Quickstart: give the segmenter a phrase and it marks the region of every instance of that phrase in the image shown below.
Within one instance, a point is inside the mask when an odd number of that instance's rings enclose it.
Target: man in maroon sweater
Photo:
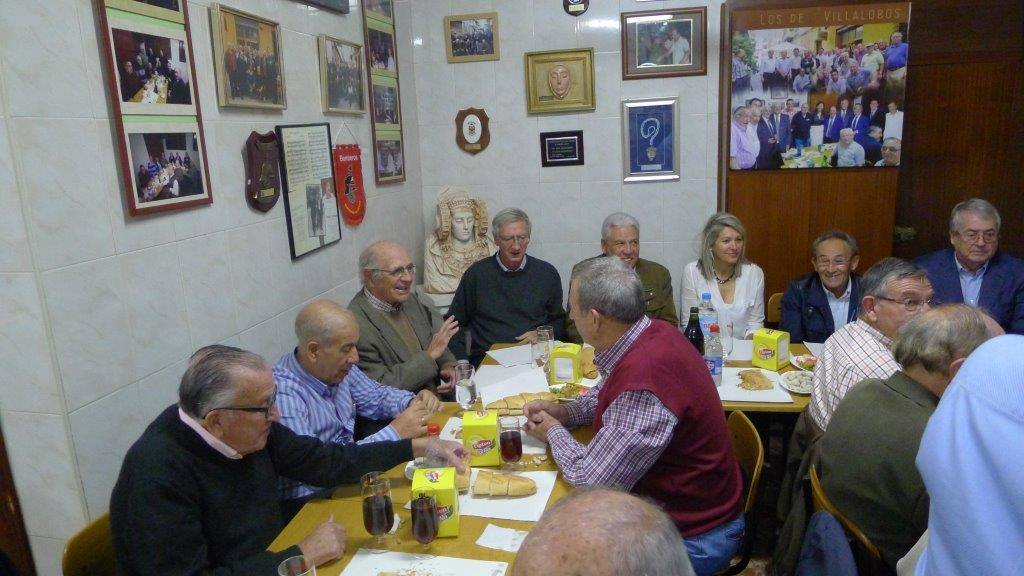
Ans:
[[[528,434],[550,443],[555,460],[567,481],[573,485],[608,485],[631,491],[660,505],[677,525],[697,575],[713,574],[725,567],[740,545],[744,528],[742,512],[742,477],[730,441],[719,396],[703,360],[675,327],[661,321],[646,319],[642,287],[638,277],[617,258],[601,258],[579,264],[570,285],[570,306],[572,317],[584,341],[596,347],[595,361],[602,375],[602,383],[578,400],[566,404],[538,401],[526,405]],[[570,434],[567,427],[591,424],[596,434],[590,444],[580,444]]]

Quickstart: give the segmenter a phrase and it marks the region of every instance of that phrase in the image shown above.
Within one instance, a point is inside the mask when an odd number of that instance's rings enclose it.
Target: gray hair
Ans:
[[[714,277],[714,258],[712,249],[720,234],[725,228],[731,228],[737,231],[745,241],[747,234],[745,227],[737,217],[727,212],[718,212],[707,221],[701,233],[701,245],[698,266],[703,277],[708,280]],[[740,278],[742,267],[737,265],[734,277]],[[744,247],[738,264],[746,263]]]
[[[910,278],[928,280],[927,271],[916,263],[896,257],[887,257],[877,262],[866,271],[861,281],[861,296],[871,296],[875,298],[887,298],[888,283]],[[858,317],[863,318],[868,313],[864,307],[860,307]]]
[[[323,345],[331,343],[339,330],[339,320],[355,322],[354,317],[350,311],[332,300],[324,299],[319,299],[311,302],[300,310],[296,317],[294,328],[300,349],[305,344],[315,341]]]
[[[819,246],[824,242],[829,240],[836,239],[843,241],[850,247],[852,257],[859,255],[859,247],[855,239],[849,234],[843,231],[836,229],[831,229],[821,234],[813,241],[812,248],[812,257],[816,257]]]
[[[528,216],[523,210],[516,208],[507,208],[498,212],[492,220],[492,229],[495,239],[497,239],[503,227],[514,222],[525,222],[527,230],[527,236],[530,236],[532,232],[532,225]]]
[[[998,211],[992,204],[985,200],[980,198],[971,198],[957,204],[951,211],[950,224],[950,233],[955,233],[959,231],[962,212],[970,212],[982,218],[994,220],[997,233],[1001,228],[1001,218]]]
[[[375,270],[380,267],[377,251],[374,243],[363,250],[358,259],[358,269],[361,271],[370,270],[372,275],[376,278],[379,277],[379,272]],[[361,273],[360,278],[363,285],[365,286],[366,282]]]
[[[640,228],[639,222],[632,216],[623,212],[616,212],[606,217],[602,223],[601,234],[602,241],[607,239],[613,227],[634,227],[639,234]]]
[[[189,365],[181,379],[179,387],[179,404],[183,411],[194,419],[201,420],[210,411],[230,404],[238,394],[236,379],[241,371],[262,371],[268,368],[266,362],[257,354],[234,347],[222,345],[212,345],[199,349],[192,355]]]
[[[905,369],[912,366],[919,366],[929,372],[948,375],[950,364],[959,358],[966,358],[978,347],[991,337],[981,312],[974,308],[963,304],[951,304],[941,306],[913,318],[901,327],[895,340],[893,351],[896,361]]]
[[[855,131],[851,128],[844,128],[840,130],[840,135],[851,134],[855,133],[853,132]]]
[[[883,138],[882,145],[886,145],[888,143],[892,142],[896,144],[901,146],[901,141],[899,138],[891,137]]]
[[[577,282],[576,294],[578,304],[583,312],[591,310],[595,310],[605,316],[621,322],[631,324],[638,321],[644,316],[646,309],[643,297],[643,287],[637,274],[617,257],[597,257],[578,264],[573,270],[571,280]]]

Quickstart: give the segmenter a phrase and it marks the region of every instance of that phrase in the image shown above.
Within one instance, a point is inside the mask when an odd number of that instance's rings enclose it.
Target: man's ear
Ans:
[[[854,272],[859,264],[859,255],[855,255],[851,258],[850,263],[850,269],[851,273]]]
[[[877,314],[876,310],[877,300],[874,296],[864,296],[861,301],[860,308],[864,313],[866,318],[873,322],[877,320]]]
[[[951,362],[948,370],[949,374],[949,378],[952,380],[955,376],[966,360],[966,358],[958,358]]]
[[[307,357],[315,361],[319,354],[321,346],[317,341],[312,340],[302,345],[306,353]]]
[[[203,427],[213,435],[219,438],[223,437],[224,429],[224,425],[223,421],[224,415],[221,410],[210,410],[204,418],[202,422]]]

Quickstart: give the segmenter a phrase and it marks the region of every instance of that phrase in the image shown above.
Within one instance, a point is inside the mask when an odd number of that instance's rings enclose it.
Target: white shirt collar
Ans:
[[[241,454],[206,430],[201,424],[185,413],[179,405],[178,412],[180,420],[192,429],[211,447],[219,453],[230,459],[237,460],[242,458]]]
[[[500,267],[504,272],[508,272],[513,271],[504,265],[500,258],[500,252],[496,252],[495,257]],[[524,269],[526,265],[527,259],[527,255],[524,255],[523,259],[520,265],[515,271],[520,271]]]

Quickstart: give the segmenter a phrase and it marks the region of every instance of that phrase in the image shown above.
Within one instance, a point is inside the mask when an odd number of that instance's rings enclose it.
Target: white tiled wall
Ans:
[[[591,0],[588,12],[577,18],[565,14],[560,0],[414,0],[412,8],[413,55],[416,68],[423,192],[423,222],[428,233],[433,228],[437,192],[444,185],[462,186],[487,201],[490,213],[514,205],[527,211],[535,225],[530,252],[555,264],[566,284],[572,264],[599,251],[600,222],[611,212],[625,210],[641,221],[641,256],[663,263],[672,272],[678,296],[680,274],[684,264],[696,258],[695,240],[702,223],[716,208],[718,40],[720,2],[680,1]],[[622,81],[621,72],[620,12],[708,5],[708,76]],[[622,153],[621,102],[624,98],[679,97],[681,145],[681,182],[622,184]],[[526,115],[523,53],[535,51],[592,47],[595,51],[596,110],[592,112]],[[445,16],[477,12],[499,13],[500,61],[448,64],[445,55],[443,21]],[[586,165],[581,167],[540,168],[539,132],[583,130]],[[488,149],[475,155],[462,152],[454,142],[453,123],[458,110],[471,106],[485,109],[490,119],[491,140]]]
[[[172,402],[188,355],[202,345],[220,341],[249,348],[273,360],[293,346],[292,322],[298,308],[313,297],[326,296],[346,303],[357,290],[356,255],[373,240],[388,237],[406,244],[414,255],[420,252],[423,238],[415,71],[411,47],[411,1],[396,1],[408,182],[377,188],[372,177],[370,120],[365,116],[324,116],[320,110],[316,34],[326,33],[363,44],[361,16],[356,0],[348,16],[319,11],[292,0],[227,0],[225,4],[281,23],[288,108],[279,112],[217,108],[207,0],[188,2],[214,204],[147,218],[126,217],[120,187],[93,0],[0,1],[0,173],[0,374],[0,419],[40,576],[58,576],[61,550],[67,538],[105,510],[124,453],[155,415]],[[243,198],[242,148],[251,130],[266,132],[281,124],[330,121],[335,142],[361,144],[369,211],[361,227],[343,229],[341,242],[294,262],[289,255],[283,201],[267,214],[249,209]]]

